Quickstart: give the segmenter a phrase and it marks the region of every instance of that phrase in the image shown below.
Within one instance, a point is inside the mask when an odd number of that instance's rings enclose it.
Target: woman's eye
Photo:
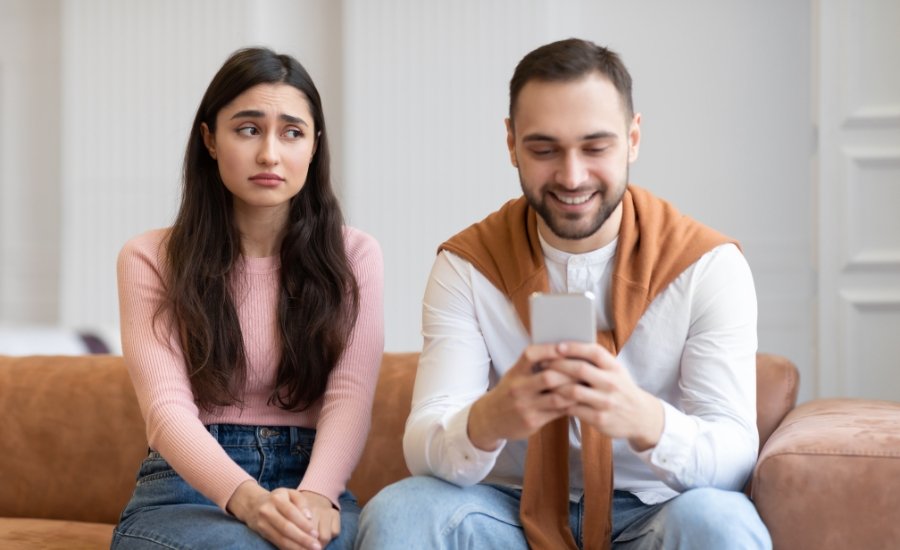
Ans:
[[[292,139],[297,139],[303,137],[303,133],[301,130],[297,129],[288,129],[285,133],[286,136]]]
[[[258,134],[257,128],[250,126],[247,126],[238,128],[237,132],[241,135],[249,136],[253,136]]]

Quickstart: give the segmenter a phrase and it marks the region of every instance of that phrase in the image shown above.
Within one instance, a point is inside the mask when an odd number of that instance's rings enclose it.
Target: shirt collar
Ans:
[[[594,265],[608,262],[615,254],[618,242],[618,236],[606,245],[598,249],[584,253],[578,254],[566,252],[553,247],[544,238],[538,231],[539,240],[545,259],[559,264],[566,265],[573,259],[578,259],[581,265]]]

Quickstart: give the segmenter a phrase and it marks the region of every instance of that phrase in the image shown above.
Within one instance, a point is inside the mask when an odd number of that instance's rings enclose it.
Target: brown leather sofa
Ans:
[[[0,549],[51,549],[108,548],[112,527],[131,493],[136,470],[147,449],[142,421],[122,357],[108,356],[30,357],[0,357],[0,472]],[[796,368],[786,359],[771,355],[758,356],[758,418],[762,451],[749,491],[772,534],[776,549],[900,548],[900,403],[847,400],[817,400],[793,409],[798,385]],[[402,429],[408,412],[417,353],[384,355],[373,413],[373,426],[363,457],[349,484],[362,503],[384,486],[408,475],[401,451]]]

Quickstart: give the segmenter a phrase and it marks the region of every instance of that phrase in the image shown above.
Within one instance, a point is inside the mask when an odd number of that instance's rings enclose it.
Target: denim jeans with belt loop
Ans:
[[[229,549],[270,549],[275,547],[245,524],[228,514],[184,481],[157,452],[151,450],[141,464],[134,493],[115,528],[112,549]],[[265,489],[272,490],[280,487],[297,488],[308,467],[316,432],[312,429],[293,427],[273,427],[214,424],[206,428],[235,462],[252,476]],[[353,547],[360,509],[351,493],[345,491],[340,497],[340,534],[327,545],[328,550],[349,549]]]

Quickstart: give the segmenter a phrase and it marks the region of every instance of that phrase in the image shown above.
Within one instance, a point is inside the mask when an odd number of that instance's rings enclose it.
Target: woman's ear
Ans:
[[[210,155],[214,159],[216,159],[215,138],[214,134],[210,131],[208,126],[204,121],[200,126],[203,141]]]
[[[321,131],[317,131],[315,139],[313,144],[312,149],[310,156],[310,163],[314,157],[318,147],[319,140],[321,135]]]

